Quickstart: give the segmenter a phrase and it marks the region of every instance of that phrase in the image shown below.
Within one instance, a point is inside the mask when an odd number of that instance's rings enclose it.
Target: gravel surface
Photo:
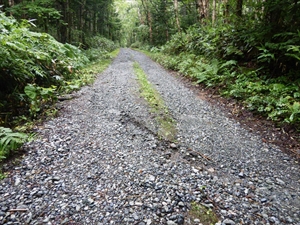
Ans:
[[[283,153],[275,146],[265,144],[260,137],[243,129],[238,123],[230,119],[219,110],[201,99],[166,71],[143,54],[129,49],[121,49],[120,53],[108,69],[98,77],[93,86],[82,88],[72,100],[62,102],[59,117],[46,122],[38,128],[38,139],[25,145],[26,154],[18,165],[9,170],[8,177],[0,181],[0,224],[67,224],[71,225],[92,224],[136,224],[141,225],[164,224],[201,224],[200,220],[189,215],[191,203],[196,202],[214,210],[219,218],[218,225],[251,224],[300,224],[300,187],[299,164],[295,159]],[[139,86],[133,71],[133,61],[137,61],[147,74],[149,80],[160,93],[177,125],[177,143],[161,140],[156,134],[159,128],[154,116],[139,92]]]

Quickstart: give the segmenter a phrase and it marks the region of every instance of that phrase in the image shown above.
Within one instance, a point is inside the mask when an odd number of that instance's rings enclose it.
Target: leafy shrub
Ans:
[[[111,52],[115,50],[118,46],[112,41],[104,37],[100,36],[95,36],[87,39],[87,44],[89,48],[85,51],[85,54],[90,61],[95,61],[100,59],[109,58],[109,52]]]
[[[26,141],[28,137],[26,134],[17,132],[13,132],[10,128],[0,127],[0,161],[4,159],[9,155],[11,151],[13,151],[17,149]]]
[[[133,48],[141,49],[143,45],[143,43],[138,41],[133,43],[132,43],[130,47]]]
[[[45,33],[32,32],[27,28],[31,25],[25,21],[18,23],[14,18],[5,16],[4,13],[0,13],[0,30],[2,31],[0,35],[0,87],[0,101],[1,99],[0,111],[11,111],[13,116],[21,113],[19,109],[27,105],[32,115],[36,115],[33,111],[37,111],[38,107],[32,111],[32,100],[29,96],[24,93],[24,88],[30,84],[41,88],[40,93],[42,93],[53,85],[59,87],[69,80],[73,78],[76,71],[83,66],[89,61],[80,49],[72,45],[59,43],[51,36]],[[47,95],[39,95],[43,98]]]
[[[88,38],[86,42],[87,44],[90,49],[99,49],[104,50],[110,52],[114,50],[118,47],[114,42],[102,36],[95,36]]]
[[[57,87],[53,86],[48,88],[39,87],[35,85],[29,84],[26,87],[25,85],[24,91],[27,96],[30,100],[30,109],[29,107],[30,114],[32,117],[36,117],[39,112],[41,111],[42,107],[46,107],[47,103],[51,102],[52,103],[56,98],[55,92],[56,88]]]

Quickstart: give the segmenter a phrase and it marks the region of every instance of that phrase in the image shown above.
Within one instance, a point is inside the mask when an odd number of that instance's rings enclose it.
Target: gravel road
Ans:
[[[300,186],[299,163],[293,158],[283,153],[276,147],[262,142],[260,137],[243,129],[237,122],[230,119],[219,109],[204,101],[161,67],[143,54],[129,49],[121,49],[120,53],[107,70],[100,75],[94,84],[83,88],[75,94],[76,98],[60,103],[61,110],[58,117],[46,122],[37,129],[38,139],[24,145],[26,153],[19,164],[9,170],[8,177],[0,181],[0,224],[66,224],[70,225],[131,224],[143,225],[166,224],[201,224],[201,221],[189,212],[197,203],[215,211],[219,218],[218,225],[253,224],[287,224],[300,225]],[[159,127],[155,118],[144,99],[140,96],[139,85],[133,70],[133,62],[138,62],[147,75],[149,80],[161,95],[177,126],[177,141],[173,143],[157,137]]]

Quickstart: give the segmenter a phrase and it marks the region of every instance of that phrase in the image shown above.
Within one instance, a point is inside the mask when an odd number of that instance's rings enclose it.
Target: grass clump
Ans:
[[[213,210],[202,205],[198,203],[194,202],[191,203],[191,208],[189,212],[189,217],[193,220],[197,219],[200,220],[201,224],[206,225],[213,225],[217,223],[219,221],[217,216]]]
[[[171,117],[167,108],[165,105],[163,100],[160,95],[157,91],[148,80],[146,75],[140,66],[136,61],[133,66],[134,68],[135,73],[137,77],[140,87],[141,96],[147,101],[152,111],[156,116],[156,119],[159,125],[158,135],[162,138],[163,138],[170,141],[174,141],[175,139],[176,131],[176,127],[174,119]]]

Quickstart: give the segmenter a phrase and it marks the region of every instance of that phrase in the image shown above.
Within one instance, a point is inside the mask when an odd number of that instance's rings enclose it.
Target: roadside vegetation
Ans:
[[[43,118],[53,116],[58,112],[54,104],[57,100],[58,96],[77,90],[81,87],[92,83],[96,75],[102,71],[110,64],[111,60],[118,52],[117,45],[113,42],[101,36],[95,36],[88,39],[89,49],[85,50],[67,43],[64,44],[57,41],[50,35],[46,33],[33,32],[30,29],[32,25],[27,21],[18,22],[15,18],[6,16],[3,12],[0,15],[0,43],[0,112],[0,161],[6,158],[12,152],[18,149],[31,136],[25,133],[28,132],[34,123]]]
[[[240,50],[235,47],[236,41],[232,33],[231,40],[223,40],[224,26],[221,30],[213,27],[205,29],[197,27],[192,27],[184,34],[180,34],[174,35],[171,41],[159,48],[153,48],[148,52],[149,56],[167,68],[173,70],[179,71],[181,74],[190,78],[196,83],[202,83],[208,88],[214,88],[216,92],[223,96],[236,99],[242,102],[250,110],[265,116],[270,119],[279,124],[288,123],[300,128],[300,80],[298,77],[298,72],[299,68],[296,55],[286,56],[290,58],[287,62],[293,64],[288,66],[290,72],[276,71],[273,74],[267,61],[271,59],[269,53],[265,53],[266,50],[257,54],[255,58],[250,61],[243,62],[245,56]],[[285,47],[281,42],[282,54],[288,55],[288,49],[293,47],[287,43]],[[295,34],[295,38],[300,42],[300,37]],[[190,49],[189,46],[196,46],[198,47]],[[228,48],[232,51],[228,54]],[[287,69],[287,65],[281,65]],[[253,44],[250,49],[255,47]],[[233,28],[227,27],[231,30]]]

